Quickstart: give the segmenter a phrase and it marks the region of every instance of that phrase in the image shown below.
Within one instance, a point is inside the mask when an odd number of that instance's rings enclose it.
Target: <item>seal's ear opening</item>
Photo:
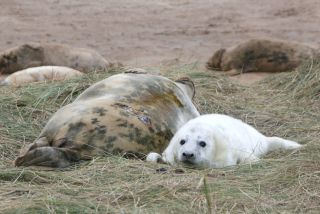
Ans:
[[[221,65],[222,57],[226,50],[227,49],[220,49],[216,51],[213,55],[208,61],[206,65],[207,69],[214,70],[221,70]]]
[[[193,99],[195,95],[195,86],[193,81],[188,77],[184,77],[180,78],[174,81],[179,84],[177,85],[191,98],[189,99]]]

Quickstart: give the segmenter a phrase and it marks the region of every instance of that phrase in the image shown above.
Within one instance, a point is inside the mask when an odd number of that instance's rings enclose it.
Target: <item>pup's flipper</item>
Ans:
[[[274,151],[277,150],[290,150],[299,149],[303,146],[302,145],[296,142],[284,139],[277,137],[267,137],[268,145],[268,152]]]
[[[150,162],[159,163],[164,163],[164,160],[163,160],[161,155],[157,153],[153,152],[151,152],[147,155],[146,160],[146,161]]]

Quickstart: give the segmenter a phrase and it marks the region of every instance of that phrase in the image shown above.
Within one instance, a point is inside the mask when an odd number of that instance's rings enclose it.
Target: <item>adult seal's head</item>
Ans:
[[[117,154],[131,156],[142,157],[152,151],[161,151],[165,148],[175,132],[189,120],[200,115],[191,100],[194,94],[194,87],[191,80],[186,78],[181,79],[176,82],[161,76],[129,73],[112,76],[93,85],[86,90],[72,103],[62,108],[55,113],[44,128],[35,142],[24,148],[15,162],[16,166],[38,165],[56,167],[64,167],[80,160],[90,159],[96,155]]]
[[[226,49],[220,49],[218,50],[217,50],[209,60],[206,65],[208,69],[215,70],[222,70],[221,65],[223,54],[225,53]]]

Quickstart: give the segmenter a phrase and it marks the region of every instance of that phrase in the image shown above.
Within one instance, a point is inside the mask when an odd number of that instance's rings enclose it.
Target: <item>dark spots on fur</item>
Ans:
[[[268,58],[268,62],[270,62],[276,64],[285,64],[289,62],[289,59],[287,55],[285,54],[287,53],[281,52],[273,52]]]
[[[173,136],[173,134],[170,129],[166,129],[165,131],[160,132],[160,136],[163,136],[165,139],[169,141]]]
[[[92,124],[96,124],[100,122],[99,121],[97,118],[92,118],[91,121]]]
[[[117,136],[109,136],[107,139],[107,143],[110,144],[114,143],[117,139]]]
[[[137,139],[138,143],[144,145],[148,147],[149,144],[153,144],[153,142],[154,138],[150,135],[145,135],[142,137],[140,137]]]
[[[95,130],[98,135],[105,135],[107,132],[106,126],[104,125],[99,125],[95,127]]]
[[[244,53],[243,60],[236,68],[241,69],[245,72],[251,71],[255,71],[259,69],[261,69],[261,67],[260,62],[265,63],[265,62],[273,64],[274,66],[285,65],[289,62],[289,58],[285,52],[277,51],[270,52],[270,50],[266,48],[262,48],[258,51],[253,50],[249,50]]]
[[[257,57],[254,51],[252,50],[248,51],[246,51],[244,55],[244,65],[246,65],[252,63],[252,61],[253,61],[257,59]]]
[[[68,131],[66,137],[67,139],[72,140],[79,134],[86,125],[85,123],[81,122],[76,122],[78,123],[73,123],[69,124]]]
[[[130,132],[126,135],[128,137],[130,141],[134,141],[135,139],[134,133]]]
[[[105,114],[107,111],[108,110],[102,107],[95,107],[95,109],[94,107],[92,111],[94,114],[98,114],[100,116],[105,116]]]
[[[97,143],[95,142],[105,141],[107,134],[107,127],[104,125],[98,125],[94,127],[95,128],[90,130],[86,133],[84,133],[84,136],[88,145],[94,145]]]
[[[108,153],[113,153],[114,149],[114,145],[116,141],[119,138],[116,136],[108,136],[104,141],[104,146],[101,148],[105,151],[110,152]]]
[[[154,147],[154,143],[155,139],[154,138],[155,136],[145,132],[139,128],[134,126],[130,127],[131,124],[130,124],[127,131],[123,133],[119,133],[119,137],[124,138],[130,142],[134,142],[138,144],[144,145],[146,148],[153,149]]]
[[[149,132],[154,133],[155,132],[153,128],[152,127],[148,127]]]
[[[133,141],[133,137],[132,136],[130,140],[130,135],[127,133],[119,133],[119,135],[118,133],[119,137],[129,139],[129,141]]]
[[[114,144],[110,142],[107,141],[104,148],[105,151],[113,153],[111,152],[113,152]]]
[[[128,127],[128,121],[127,120],[119,119],[116,121],[120,123],[117,124],[118,127]]]
[[[140,138],[142,134],[141,130],[139,128],[135,127],[134,130],[135,134],[137,138]]]

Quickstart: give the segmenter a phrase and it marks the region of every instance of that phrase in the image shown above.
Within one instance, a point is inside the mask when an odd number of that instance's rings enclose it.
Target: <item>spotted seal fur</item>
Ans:
[[[60,109],[53,115],[36,140],[31,144],[22,149],[20,155],[15,161],[15,166],[25,166],[34,165],[54,167],[65,167],[80,160],[86,160],[98,155],[109,154],[133,155],[138,157],[142,157],[152,151],[162,151],[167,145],[174,133],[184,124],[191,119],[200,115],[192,102],[195,89],[191,79],[183,78],[176,81],[172,81],[165,77],[147,74],[124,73],[112,76],[93,85],[87,89],[72,103]]]

